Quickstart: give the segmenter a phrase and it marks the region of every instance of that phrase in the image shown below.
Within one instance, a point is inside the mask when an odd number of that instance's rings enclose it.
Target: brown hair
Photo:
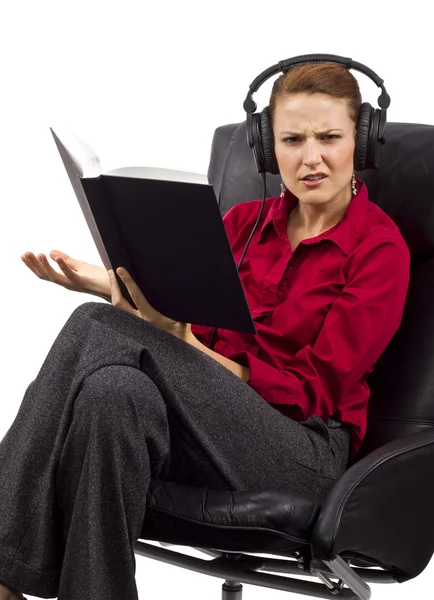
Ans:
[[[304,93],[320,93],[327,94],[336,98],[347,99],[348,113],[356,126],[362,99],[357,79],[352,75],[346,67],[335,63],[308,63],[293,67],[279,77],[274,83],[269,104],[270,125],[273,124],[276,105],[278,99],[289,94]]]

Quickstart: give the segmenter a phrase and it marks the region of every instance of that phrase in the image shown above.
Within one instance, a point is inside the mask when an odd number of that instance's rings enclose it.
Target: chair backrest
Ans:
[[[391,440],[434,426],[434,126],[409,123],[387,123],[387,144],[382,148],[380,169],[356,173],[367,185],[370,200],[382,208],[397,224],[410,250],[411,258],[410,284],[403,319],[400,327],[367,380],[371,391],[368,409],[368,425],[365,439],[355,461]],[[222,216],[236,203],[262,198],[263,190],[262,178],[256,171],[252,152],[246,142],[246,127],[244,123],[220,126],[214,133],[207,179],[214,185]],[[280,176],[267,174],[267,197],[280,194]]]

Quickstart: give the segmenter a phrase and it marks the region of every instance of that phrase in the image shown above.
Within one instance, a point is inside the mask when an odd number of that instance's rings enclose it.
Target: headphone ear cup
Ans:
[[[369,141],[372,124],[373,108],[369,103],[362,103],[359,113],[356,130],[357,130],[354,157],[354,171],[363,171],[367,168],[368,162]]]
[[[266,171],[272,174],[278,174],[280,173],[274,149],[274,135],[271,126],[269,116],[269,108],[267,105],[262,111],[260,115],[260,120],[262,143],[263,153]]]
[[[380,133],[382,118],[382,111],[378,109],[373,109],[373,112],[371,120],[371,125],[369,134],[368,147],[366,161],[366,169],[377,169],[379,166],[381,148],[385,142],[385,134],[381,135]]]
[[[261,113],[254,113],[250,115],[251,130],[251,137],[253,144],[251,147],[253,152],[254,157],[258,173],[262,173],[267,171],[267,165],[265,164],[265,160],[263,151],[263,147],[261,125]],[[247,127],[249,127],[249,116],[247,122]]]

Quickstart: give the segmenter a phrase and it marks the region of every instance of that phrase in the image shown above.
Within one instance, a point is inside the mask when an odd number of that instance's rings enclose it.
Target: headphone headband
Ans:
[[[257,153],[260,149],[255,141],[259,139],[254,131],[261,126],[256,118],[254,125],[252,119],[258,115],[252,115],[256,111],[257,105],[252,96],[267,79],[280,72],[285,73],[294,66],[309,63],[320,63],[333,62],[341,65],[348,69],[354,69],[364,74],[372,80],[382,91],[377,100],[380,110],[374,111],[372,115],[368,115],[368,111],[371,107],[366,103],[362,105],[362,117],[368,128],[367,134],[370,138],[366,142],[370,147],[371,162],[376,165],[379,145],[385,143],[386,115],[386,110],[389,106],[391,101],[384,85],[384,81],[371,69],[364,64],[354,61],[350,58],[329,54],[308,54],[282,60],[260,73],[252,82],[243,104],[243,108],[247,114],[247,133],[249,146],[253,149],[258,164]],[[375,140],[372,139],[372,126],[375,120]],[[259,173],[263,170],[263,162],[260,158]],[[271,172],[276,170],[276,164]]]
[[[248,113],[252,113],[256,110],[257,106],[252,98],[252,94],[256,92],[263,83],[272,76],[280,72],[286,73],[291,67],[302,64],[311,63],[319,63],[334,62],[340,64],[348,69],[353,69],[363,73],[373,81],[376,85],[382,89],[382,93],[378,99],[378,103],[381,108],[387,109],[390,104],[390,97],[385,89],[384,82],[372,69],[361,63],[354,61],[350,58],[342,57],[337,55],[325,54],[310,54],[308,55],[302,55],[280,61],[275,65],[268,68],[255,78],[249,87],[249,91],[243,104],[244,110]]]

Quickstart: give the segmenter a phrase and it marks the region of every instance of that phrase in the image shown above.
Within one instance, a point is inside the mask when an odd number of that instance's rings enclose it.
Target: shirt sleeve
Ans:
[[[330,308],[315,342],[302,348],[293,357],[289,356],[284,368],[276,368],[246,351],[234,353],[229,358],[251,369],[248,384],[270,403],[293,405],[284,409],[287,414],[298,420],[305,420],[311,413],[333,415],[345,396],[358,381],[370,371],[391,340],[401,323],[409,279],[410,255],[405,240],[391,237],[367,242],[364,248],[359,247],[351,265],[347,283]]]

